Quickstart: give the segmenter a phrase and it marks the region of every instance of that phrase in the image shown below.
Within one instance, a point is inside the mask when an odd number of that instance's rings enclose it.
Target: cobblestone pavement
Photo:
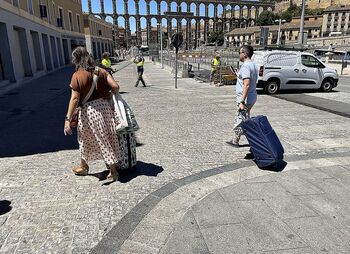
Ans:
[[[350,249],[349,239],[350,235],[349,227],[350,223],[348,214],[350,210],[350,203],[348,198],[350,179],[350,165],[332,166],[320,165],[296,170],[287,170],[282,173],[275,174],[264,172],[266,175],[247,180],[213,190],[210,194],[193,204],[179,221],[164,244],[161,253],[171,254],[180,253],[217,253],[301,253],[349,253]],[[130,237],[131,245],[126,241],[124,247],[125,251],[127,246],[138,246],[132,242],[143,242],[139,237],[140,233],[137,228]],[[221,174],[214,179],[207,181],[220,184],[220,179],[230,181],[234,176],[231,171],[226,177]],[[144,226],[143,231],[148,230],[143,220],[140,224]],[[135,248],[129,247],[130,253],[136,253]],[[144,244],[150,246],[156,246],[149,241]],[[160,209],[156,207],[152,212]],[[244,169],[242,173],[250,170]],[[129,253],[121,251],[117,253]],[[158,213],[157,218],[161,217]]]
[[[174,90],[174,81],[169,72],[147,62],[144,75],[149,87],[133,87],[136,80],[135,65],[130,65],[116,74],[116,79],[120,81],[124,98],[130,103],[134,110],[141,128],[138,134],[139,142],[144,144],[138,148],[139,165],[136,174],[126,177],[124,181],[106,186],[102,185],[98,173],[105,170],[103,162],[95,162],[91,164],[91,175],[84,177],[74,176],[70,170],[78,161],[79,154],[77,150],[68,150],[20,157],[0,158],[0,200],[11,201],[12,211],[0,216],[0,253],[88,253],[118,221],[146,196],[169,182],[195,173],[242,160],[248,148],[235,149],[224,143],[231,139],[232,131],[231,127],[235,112],[234,105],[234,86],[216,87],[200,83],[190,79],[179,79],[178,89]],[[260,94],[257,103],[253,110],[253,114],[266,114],[281,140],[288,155],[319,154],[345,152],[350,152],[350,119]]]

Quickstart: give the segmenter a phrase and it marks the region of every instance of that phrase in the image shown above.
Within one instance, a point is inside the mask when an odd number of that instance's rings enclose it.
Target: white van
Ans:
[[[252,60],[260,67],[257,88],[263,88],[268,94],[275,94],[278,90],[293,89],[320,89],[323,91],[328,92],[338,85],[338,75],[336,70],[326,66],[321,62],[312,54],[304,52],[294,51],[284,51],[275,50],[271,51],[255,51]]]

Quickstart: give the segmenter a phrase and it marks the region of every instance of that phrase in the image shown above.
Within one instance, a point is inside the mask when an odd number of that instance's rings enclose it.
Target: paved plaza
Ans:
[[[265,114],[280,138],[285,150],[286,166],[282,172],[262,171],[253,162],[242,159],[250,148],[246,145],[237,149],[226,144],[232,137],[232,125],[235,112],[235,86],[216,87],[190,79],[179,78],[178,89],[174,89],[174,79],[169,71],[147,61],[144,76],[148,87],[134,87],[136,76],[135,66],[121,63],[115,77],[120,82],[122,95],[133,108],[141,129],[137,133],[139,144],[137,149],[138,163],[134,172],[122,174],[120,181],[109,185],[105,184],[106,169],[103,162],[95,162],[90,165],[90,174],[85,177],[77,177],[70,171],[80,160],[75,136],[67,137],[63,136],[63,122],[70,93],[68,86],[72,69],[66,68],[57,73],[14,90],[0,95],[0,120],[6,124],[0,126],[1,143],[0,148],[0,202],[11,201],[9,210],[0,214],[0,253],[218,253],[349,253],[350,225],[350,121],[347,117],[279,98],[260,94],[252,115]],[[349,90],[329,94],[317,93],[307,94],[315,98],[323,98],[344,103],[348,106]],[[248,144],[244,138],[241,144]]]

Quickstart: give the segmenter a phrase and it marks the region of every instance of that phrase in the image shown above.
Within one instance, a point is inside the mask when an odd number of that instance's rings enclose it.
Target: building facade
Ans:
[[[59,68],[71,62],[71,52],[76,46],[85,44],[85,40],[83,32],[82,13],[81,0],[0,0],[0,36],[1,40],[0,53],[0,79],[1,85],[6,85],[13,82],[21,83]]]
[[[332,6],[346,4],[347,0],[306,0],[305,4],[306,8],[311,9],[325,9]],[[294,5],[301,6],[302,4],[302,0],[283,0],[275,3],[275,11],[278,13],[285,11],[289,8],[291,4],[296,4]]]
[[[109,52],[111,56],[114,56],[114,52],[113,33],[113,25],[105,21],[90,14],[83,14],[84,26],[84,30],[86,42],[86,47],[89,52],[93,55],[94,59],[101,59],[103,52]]]
[[[256,27],[238,28],[233,30],[225,35],[226,39],[230,45],[236,46],[245,45],[243,44],[259,45],[262,39],[261,36],[261,26],[254,26]],[[291,23],[282,24],[280,28],[280,44],[293,44],[297,42],[299,34],[300,28],[300,16],[292,19]],[[312,39],[321,37],[322,30],[323,16],[305,16],[304,30],[307,34],[307,38]],[[276,44],[278,41],[278,37],[279,25],[263,26],[268,29],[267,44],[270,45]]]
[[[336,34],[343,35],[350,34],[350,4],[348,5],[344,5],[332,6],[325,9],[323,13],[323,23],[322,32],[323,36],[333,36],[331,35]]]

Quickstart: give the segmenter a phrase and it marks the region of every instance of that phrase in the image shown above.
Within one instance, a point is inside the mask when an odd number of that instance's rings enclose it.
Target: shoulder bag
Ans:
[[[97,76],[94,72],[93,76],[93,80],[92,85],[88,93],[85,97],[81,104],[82,107],[88,100],[91,96],[93,92],[93,91],[97,85],[98,75]],[[78,124],[79,117],[80,107],[77,107],[73,113],[72,118],[70,122],[70,127],[72,128],[76,128]],[[95,71],[98,72],[98,68],[96,67],[95,66]]]

